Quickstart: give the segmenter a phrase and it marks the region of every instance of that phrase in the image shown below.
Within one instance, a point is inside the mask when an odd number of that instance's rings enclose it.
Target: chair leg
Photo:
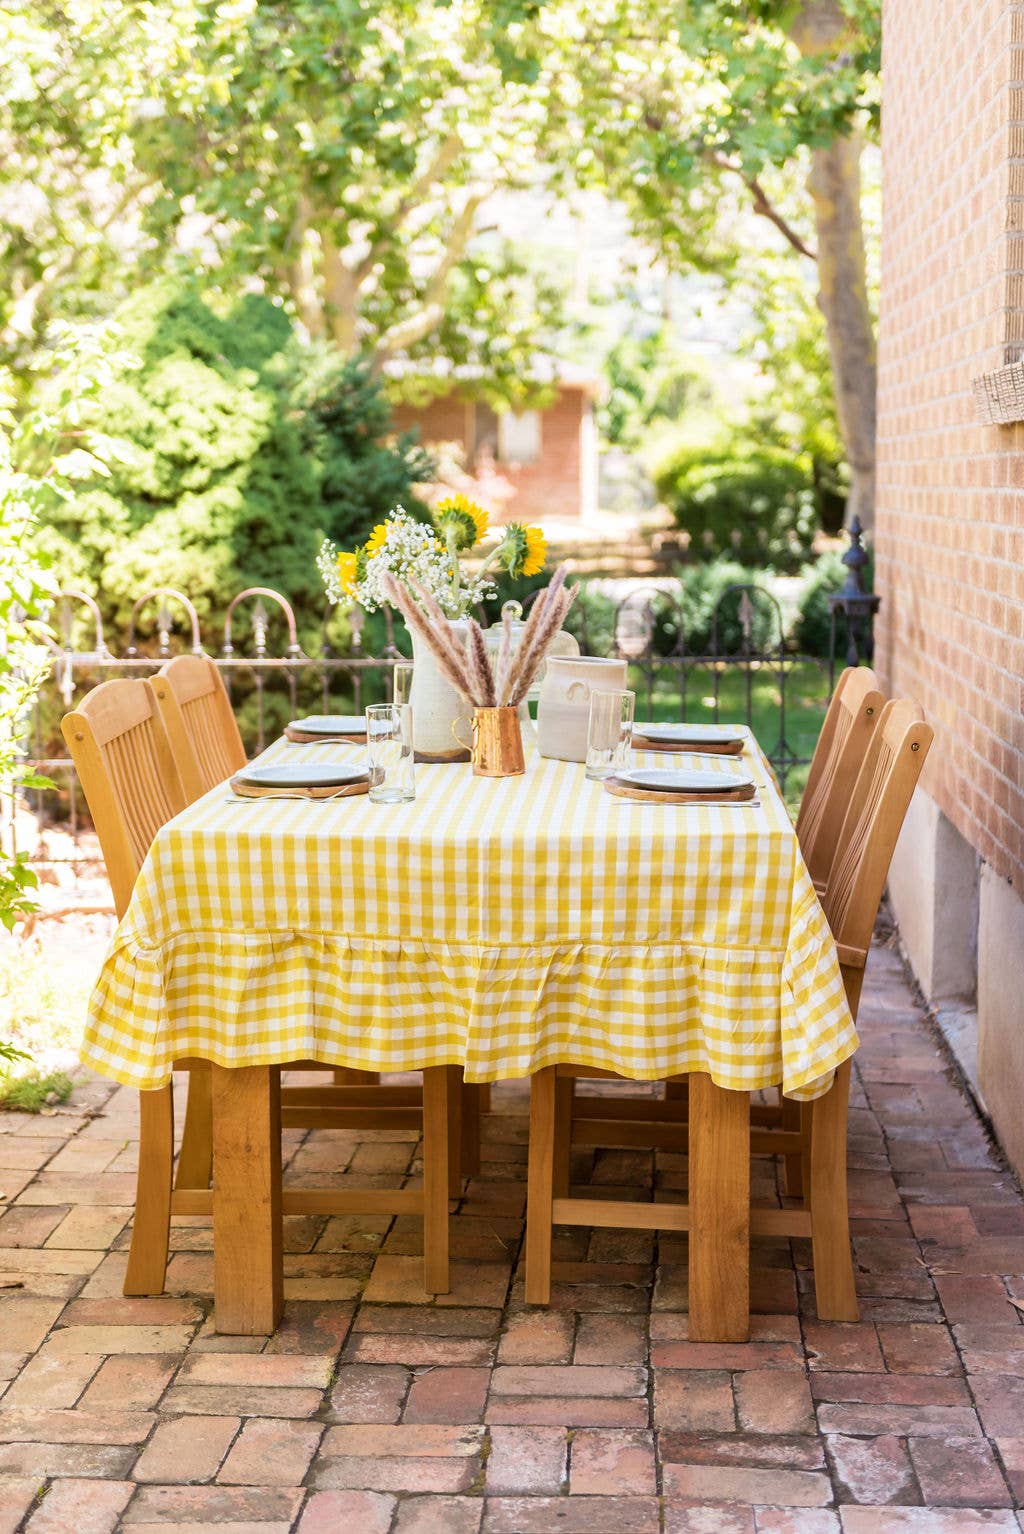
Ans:
[[[787,1154],[784,1158],[784,1184],[786,1196],[802,1200],[805,1195],[802,1153]],[[802,1122],[802,1107],[800,1103],[784,1097],[780,1091],[781,1127],[783,1131],[800,1131]]]
[[[140,1093],[140,1139],[136,1202],[129,1256],[123,1288],[125,1296],[158,1295],[164,1291],[169,1244],[173,1157],[173,1089],[169,1086]]]
[[[424,1288],[429,1293],[448,1293],[450,1289],[449,1254],[449,1157],[458,1150],[449,1144],[449,1096],[452,1092],[454,1072],[451,1067],[442,1066],[423,1069],[424,1259]]]
[[[553,1197],[566,1199],[570,1192],[570,1166],[575,1083],[574,1077],[556,1077],[555,1100],[555,1121]]]
[[[846,1154],[848,1105],[851,1065],[849,1060],[838,1068],[832,1089],[811,1104],[811,1149],[808,1181],[809,1185],[816,1306],[819,1320],[855,1322],[859,1316],[852,1261],[848,1213]]]
[[[209,1065],[189,1069],[186,1108],[174,1187],[182,1189],[206,1189],[210,1187],[212,1175],[212,1077]]]
[[[452,1200],[460,1199],[462,1191],[463,1106],[462,1070],[458,1067],[448,1066],[443,1068],[447,1073],[446,1102],[447,1126],[447,1197]]]
[[[555,1066],[537,1071],[531,1080],[526,1242],[525,1297],[528,1304],[547,1305],[550,1300],[552,1233],[552,1201],[554,1196],[557,1081]]]
[[[481,1098],[483,1090],[482,1086],[460,1082],[457,1089],[461,1100],[461,1134],[459,1162],[462,1177],[468,1179],[478,1177],[480,1173],[480,1162]]]

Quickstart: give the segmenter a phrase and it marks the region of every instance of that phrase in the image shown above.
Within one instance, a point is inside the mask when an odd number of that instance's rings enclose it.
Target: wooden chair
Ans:
[[[231,704],[217,666],[208,655],[190,654],[178,656],[167,662],[151,682],[153,693],[167,732],[189,803],[226,780],[246,764],[246,754]]]
[[[839,676],[814,752],[796,823],[798,839],[808,870],[819,894],[824,891],[848,804],[862,762],[886,701],[873,671],[866,667],[848,667]]]
[[[737,1214],[737,1199],[749,1185],[749,1152],[759,1150],[759,1133],[749,1133],[749,1094],[732,1092],[730,1147],[715,1146],[706,1139],[708,1094],[718,1091],[704,1074],[690,1077],[690,1102],[636,1102],[629,1118],[618,1100],[604,1118],[598,1100],[571,1101],[572,1079],[611,1074],[569,1064],[545,1068],[532,1078],[526,1255],[526,1299],[541,1305],[549,1301],[552,1225],[561,1224],[642,1229],[716,1229],[716,1221],[731,1221],[727,1245],[732,1263],[748,1264],[748,1234],[811,1236],[818,1319],[852,1322],[858,1315],[850,1248],[846,1179],[846,1130],[851,1061],[838,1068],[833,1084],[821,1098],[800,1106],[801,1126],[791,1136],[773,1137],[772,1150],[803,1151],[807,1163],[806,1194],[800,1209],[750,1208],[748,1226]],[[849,1005],[856,1018],[868,949],[892,854],[933,736],[916,703],[891,700],[884,707],[852,790],[822,904],[833,934]],[[567,1186],[567,1149],[573,1141],[591,1144],[691,1148],[691,1192],[688,1206],[569,1198]],[[699,1293],[702,1303],[701,1340],[740,1340],[748,1334],[749,1318],[717,1300],[719,1290],[734,1293],[691,1234],[690,1253],[691,1303]]]
[[[62,731],[88,802],[104,856],[118,917],[125,913],[140,869],[157,830],[186,806],[187,798],[151,681],[123,679],[100,684],[62,722]],[[277,1131],[282,1127],[424,1127],[425,1189],[336,1194],[331,1190],[286,1190],[282,1206],[285,1212],[348,1213],[425,1213],[425,1277],[436,1293],[447,1291],[447,1201],[459,1169],[449,1167],[449,1145],[461,1139],[461,1102],[450,1066],[424,1073],[424,1089],[362,1087],[282,1088]],[[171,1214],[213,1213],[213,1194],[209,1186],[212,1136],[211,1069],[207,1061],[181,1060],[174,1067],[190,1072],[190,1092],[177,1179],[173,1188],[173,1099],[171,1086],[140,1093],[140,1149],[136,1207],[124,1292],[130,1295],[162,1293],[164,1287]],[[436,1178],[443,1167],[445,1218],[440,1221]],[[324,1069],[316,1062],[289,1062],[290,1069]],[[399,1094],[381,1105],[379,1093]]]

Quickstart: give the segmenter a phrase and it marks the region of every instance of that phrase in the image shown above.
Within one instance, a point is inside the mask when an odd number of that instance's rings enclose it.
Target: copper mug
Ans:
[[[503,777],[524,774],[525,765],[518,708],[512,704],[498,707],[478,707],[474,709],[472,724],[472,746],[467,746],[458,733],[459,719],[452,726],[452,732],[459,744],[470,751],[474,776]]]

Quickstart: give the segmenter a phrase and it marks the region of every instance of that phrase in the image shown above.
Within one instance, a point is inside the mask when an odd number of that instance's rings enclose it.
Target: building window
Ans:
[[[498,417],[498,456],[500,461],[508,464],[529,465],[537,462],[541,454],[541,420],[539,411],[529,410],[521,413],[506,412]]]

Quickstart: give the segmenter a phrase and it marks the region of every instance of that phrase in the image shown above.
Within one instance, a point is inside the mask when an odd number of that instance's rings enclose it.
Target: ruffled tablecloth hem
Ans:
[[[646,1081],[703,1070],[721,1087],[748,1091],[781,1084],[787,1096],[809,1100],[828,1088],[834,1070],[858,1045],[830,939],[823,942],[821,909],[813,899],[800,911],[785,952],[665,943],[624,947],[587,943],[515,946],[362,940],[295,932],[188,932],[153,946],[123,928],[114,940],[92,1000],[82,1059],[89,1067],[122,1083],[144,1089],[165,1085],[175,1062],[190,1056],[226,1066],[286,1064],[297,1059],[385,1072],[461,1063],[470,1083],[528,1075],[552,1063],[572,1063]]]

